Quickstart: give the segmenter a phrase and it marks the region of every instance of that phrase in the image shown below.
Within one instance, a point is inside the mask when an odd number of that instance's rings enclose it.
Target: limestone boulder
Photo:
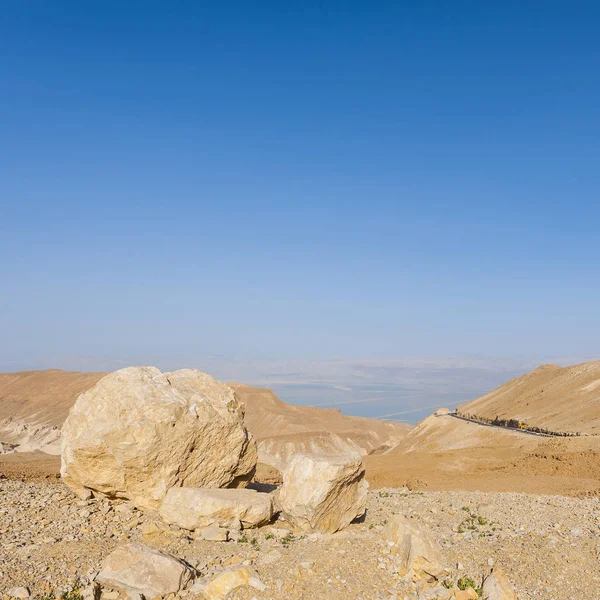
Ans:
[[[255,470],[257,459],[256,445],[244,425],[244,411],[230,387],[199,371],[186,369],[164,374],[154,367],[131,367],[106,375],[91,389],[78,397],[62,428],[61,473],[64,482],[82,497],[90,494],[129,499],[140,507],[157,508],[170,487],[179,486],[218,488],[245,486]]]
[[[494,567],[493,571],[485,580],[483,586],[483,596],[484,600],[516,600],[516,594],[513,586],[500,567]]]
[[[390,543],[392,554],[396,556],[396,560],[398,564],[398,571],[401,576],[410,575],[417,579],[439,578],[443,572],[442,559],[439,547],[425,527],[401,515],[394,515],[383,529],[382,536]]]
[[[271,495],[248,489],[170,488],[167,493],[158,511],[165,522],[190,530],[202,529],[211,526],[234,529],[259,527],[268,523],[273,515],[273,504]]]
[[[170,555],[139,543],[130,543],[119,547],[106,558],[96,579],[99,584],[121,591],[131,597],[140,594],[147,598],[152,598],[169,594],[174,594],[185,588],[193,578],[193,571],[186,563]]]
[[[283,485],[279,494],[279,504],[286,520],[298,531],[332,533],[344,528],[365,512],[368,484],[364,478],[365,471],[361,456],[355,453],[335,454],[297,454],[291,461],[283,474]]]

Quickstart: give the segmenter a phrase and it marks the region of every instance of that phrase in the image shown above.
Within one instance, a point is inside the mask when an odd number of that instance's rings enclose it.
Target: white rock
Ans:
[[[201,539],[208,541],[221,541],[226,542],[229,538],[229,532],[227,529],[219,527],[204,527],[201,532]]]
[[[28,599],[30,596],[30,592],[28,588],[24,587],[15,587],[10,589],[9,589],[7,593],[10,597],[14,598],[23,599]]]
[[[226,598],[230,592],[240,587],[246,586],[250,586],[260,591],[264,590],[266,586],[261,581],[256,573],[251,569],[246,566],[233,566],[225,569],[212,578],[208,583],[201,585],[195,585],[191,592],[200,592],[205,600],[222,600]]]
[[[437,578],[443,573],[443,569],[440,549],[429,532],[422,526],[400,515],[394,515],[384,528],[382,534],[385,540],[392,544],[391,548],[392,554],[396,555],[399,566],[399,572],[401,576],[414,574],[418,578],[432,577]]]
[[[364,478],[365,471],[360,455],[352,453],[342,454],[320,454],[299,454],[293,458],[283,475],[284,482],[279,495],[279,500],[284,517],[296,530],[332,533],[345,527],[358,517],[362,516],[365,511],[368,484]]]
[[[260,566],[264,566],[276,563],[284,556],[278,549],[274,549],[260,555],[257,561]]]
[[[141,594],[147,598],[175,593],[186,587],[193,577],[192,569],[182,561],[170,555],[138,543],[129,543],[117,548],[106,558],[96,579],[101,585],[120,590],[130,595]]]
[[[190,530],[200,529],[210,526],[239,528],[239,523],[244,528],[251,528],[266,524],[271,520],[273,514],[272,499],[270,495],[246,489],[171,488],[167,493],[158,511],[165,522]]]
[[[485,580],[483,586],[483,598],[486,600],[516,600],[516,596],[514,588],[509,580],[503,572],[501,568],[496,566],[490,575]]]
[[[164,374],[154,367],[131,367],[106,375],[90,390],[81,394],[72,408],[62,430],[62,479],[79,495],[84,496],[92,490],[95,495],[129,499],[141,507],[156,508],[169,488],[176,486],[201,487],[244,487],[256,468],[256,445],[243,424],[244,411],[230,387],[199,371],[186,369]]]

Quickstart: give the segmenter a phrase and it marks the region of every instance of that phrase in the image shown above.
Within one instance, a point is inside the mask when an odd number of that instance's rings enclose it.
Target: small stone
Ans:
[[[516,594],[513,586],[500,567],[495,567],[490,575],[485,580],[483,586],[483,597],[487,600],[516,600]]]
[[[203,540],[210,541],[216,541],[227,542],[229,538],[229,532],[227,529],[218,527],[206,527],[201,530],[200,536]]]
[[[30,597],[30,590],[26,587],[15,587],[8,590],[8,595],[13,598],[26,599]]]
[[[197,586],[193,585],[192,592],[202,592],[202,597],[206,600],[223,600],[235,589],[246,586],[250,586],[262,592],[266,587],[255,572],[246,566],[238,566],[226,569],[221,572],[211,579],[208,583]]]
[[[468,587],[464,590],[455,590],[455,600],[478,600],[479,597],[476,591],[472,587]]]

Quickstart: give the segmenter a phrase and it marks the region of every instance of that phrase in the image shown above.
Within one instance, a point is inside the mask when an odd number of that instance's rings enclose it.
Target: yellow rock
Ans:
[[[217,575],[207,584],[201,589],[202,597],[206,600],[222,600],[226,598],[230,592],[240,587],[246,586],[250,586],[261,591],[265,589],[265,585],[259,579],[257,574],[250,568],[243,566],[237,566],[226,569]]]
[[[476,591],[472,587],[468,587],[464,590],[456,590],[455,595],[456,600],[478,600],[479,597]]]

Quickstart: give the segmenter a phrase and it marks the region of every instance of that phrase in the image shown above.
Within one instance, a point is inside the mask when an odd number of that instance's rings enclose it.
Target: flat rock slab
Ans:
[[[273,508],[272,497],[267,494],[248,489],[171,488],[167,493],[160,507],[159,512],[164,521],[188,530],[195,530],[210,527],[230,528],[234,529],[259,527],[268,523],[273,515]]]
[[[146,598],[152,598],[178,592],[186,587],[193,578],[192,569],[184,562],[168,554],[139,543],[130,543],[119,547],[106,558],[96,579],[99,584],[123,591],[128,595],[141,594]]]

